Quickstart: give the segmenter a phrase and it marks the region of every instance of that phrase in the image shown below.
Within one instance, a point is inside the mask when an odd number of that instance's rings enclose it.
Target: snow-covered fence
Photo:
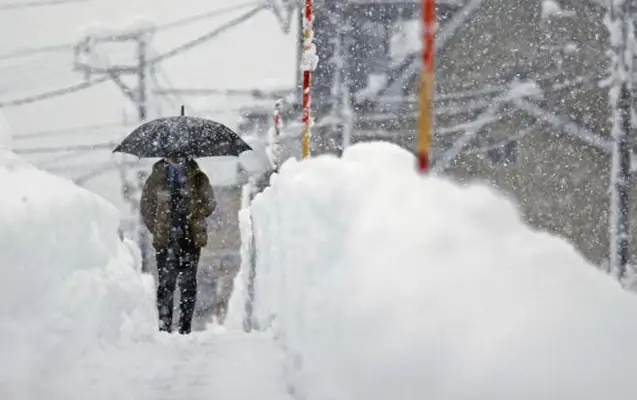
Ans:
[[[250,210],[252,201],[256,195],[264,190],[269,184],[271,175],[277,171],[281,163],[281,149],[280,142],[282,123],[280,114],[281,100],[278,100],[273,111],[273,123],[268,133],[266,149],[266,154],[270,162],[271,168],[256,176],[251,177],[242,189],[241,209],[239,213],[239,220],[241,243],[241,273],[236,277],[239,281],[235,286],[238,295],[234,295],[229,308],[242,309],[243,313],[241,324],[245,331],[250,331],[256,327],[253,317],[254,285],[256,274],[256,254],[251,211]]]
[[[232,314],[231,318],[237,314],[242,312],[241,319],[242,328],[247,332],[251,331],[254,327],[253,316],[254,290],[256,256],[252,220],[250,209],[251,202],[256,193],[256,182],[252,178],[242,188],[241,208],[239,212],[239,223],[241,242],[240,249],[241,259],[240,272],[236,278],[239,282],[234,284],[235,292],[231,299],[230,309]],[[242,307],[241,311],[234,310],[237,306]]]

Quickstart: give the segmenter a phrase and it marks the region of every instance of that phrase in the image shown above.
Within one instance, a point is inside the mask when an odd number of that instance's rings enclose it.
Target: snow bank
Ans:
[[[254,269],[251,268],[253,261],[254,247],[252,229],[252,224],[249,205],[252,198],[256,192],[256,186],[253,177],[242,187],[241,208],[238,215],[241,241],[240,250],[241,262],[239,270],[235,278],[233,289],[228,305],[228,312],[224,324],[234,330],[241,329],[247,332],[252,331],[252,309],[246,309],[246,305],[252,306],[253,302],[251,296],[252,290],[251,286],[254,279]]]
[[[54,398],[47,383],[54,383],[56,374],[80,359],[88,348],[99,343],[112,344],[123,338],[135,340],[147,336],[156,330],[151,283],[141,278],[139,262],[132,249],[134,245],[120,240],[117,232],[119,217],[115,208],[97,196],[70,183],[35,168],[11,153],[0,151],[0,253],[3,275],[0,284],[0,398]]]
[[[271,324],[292,361],[291,385],[307,399],[517,399],[633,399],[633,364],[637,357],[637,299],[587,263],[567,242],[546,233],[533,231],[522,223],[517,210],[508,199],[484,186],[461,187],[439,178],[420,178],[414,171],[414,160],[408,152],[386,143],[365,143],[349,147],[341,160],[327,155],[303,162],[287,161],[266,191],[256,197],[250,209],[257,249],[256,317],[263,328]]]

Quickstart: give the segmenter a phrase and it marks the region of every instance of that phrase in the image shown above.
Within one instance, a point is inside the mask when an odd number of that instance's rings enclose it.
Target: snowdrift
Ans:
[[[421,178],[415,173],[412,155],[388,143],[365,143],[350,147],[340,159],[324,156],[302,162],[289,160],[272,179],[272,186],[256,197],[250,209],[257,252],[255,318],[261,329],[273,328],[291,359],[291,384],[308,399],[517,399],[632,399],[633,362],[637,359],[637,299],[585,261],[571,245],[561,239],[524,226],[513,203],[490,188],[477,185],[462,187],[436,177]],[[232,313],[240,314],[242,299],[234,298]],[[245,269],[237,279],[245,279]]]
[[[10,152],[0,150],[0,264],[3,274],[0,286],[0,398],[55,398],[53,390],[56,375],[78,361],[90,346],[113,344],[123,338],[136,339],[148,336],[155,331],[152,283],[142,279],[135,245],[118,237],[119,216],[114,207],[95,195],[63,179],[55,177],[33,167]]]

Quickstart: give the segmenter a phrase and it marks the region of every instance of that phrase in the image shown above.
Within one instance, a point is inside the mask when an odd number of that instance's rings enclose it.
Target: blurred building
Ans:
[[[601,265],[607,258],[610,154],[608,89],[599,85],[607,74],[609,41],[604,23],[605,3],[598,0],[555,0],[533,1],[504,0],[437,1],[435,126],[432,155],[434,166],[457,180],[488,182],[515,197],[527,222],[534,226],[567,237],[591,261]],[[420,64],[419,23],[420,1],[315,1],[315,41],[321,59],[312,79],[312,111],[315,118],[311,148],[312,154],[339,153],[347,143],[369,140],[388,140],[410,149],[415,146],[416,97]],[[286,156],[300,156],[300,76],[299,72],[297,87],[271,96],[286,98],[283,118],[286,122],[284,143]],[[265,133],[271,124],[273,101],[243,111],[242,133]]]

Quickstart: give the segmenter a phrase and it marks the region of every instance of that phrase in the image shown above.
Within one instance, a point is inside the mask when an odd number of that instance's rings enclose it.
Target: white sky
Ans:
[[[264,10],[258,15],[212,40],[166,61],[161,65],[173,86],[179,88],[221,88],[294,87],[296,75],[296,48],[295,29],[288,35],[283,33],[276,18],[270,11]],[[95,25],[124,29],[140,19],[150,20],[159,25],[203,13],[250,2],[245,0],[89,0],[83,3],[12,10],[0,10],[0,57],[14,50],[76,42],[80,39],[88,26]],[[126,112],[130,123],[137,123],[136,111],[131,102],[113,82],[107,82],[96,87],[73,94],[27,105],[0,109],[8,121],[13,135],[13,148],[18,149],[102,143],[125,136],[130,129],[117,127],[27,138],[19,136],[35,132],[122,122]],[[70,50],[19,59],[0,60],[0,103],[80,83],[84,77],[73,69],[73,54]],[[72,177],[82,176],[116,159],[108,150],[86,152],[26,156],[28,160],[54,173]],[[192,40],[249,11],[250,7],[158,33],[152,42],[153,51],[160,54]],[[119,175],[115,169],[88,181],[86,187],[109,200],[127,215],[129,209],[122,199]],[[246,98],[216,96],[207,98],[189,96],[184,99],[193,116],[199,111],[222,108],[236,110]],[[224,182],[233,177],[237,160],[213,159],[203,163],[214,182]],[[109,48],[107,52],[112,63],[134,61],[135,47],[123,48]],[[220,111],[202,114],[235,128],[238,121],[237,112]],[[23,0],[0,0],[0,4],[16,4]],[[165,106],[164,113],[174,113]]]
[[[282,32],[274,15],[264,10],[254,18],[210,41],[163,63],[163,68],[174,86],[193,88],[248,88],[270,86],[294,86],[296,41],[293,33],[286,35]],[[0,55],[19,48],[44,46],[72,42],[80,38],[86,26],[97,24],[113,27],[126,27],[141,17],[161,24],[207,11],[241,4],[244,0],[89,0],[83,3],[0,11]],[[56,129],[122,120],[125,107],[134,116],[130,102],[115,85],[110,82],[79,93],[28,105],[3,109],[16,135],[39,130]],[[12,60],[0,60],[0,101],[13,99],[80,82],[82,75],[72,71],[72,51]],[[248,10],[246,9],[156,34],[153,44],[154,50],[160,53],[193,39]],[[210,98],[211,107],[237,107],[238,98],[222,99]],[[133,49],[121,48],[113,53],[118,60],[125,61],[129,54],[132,61]],[[222,113],[218,120],[234,125],[236,118],[234,114]],[[187,98],[194,107],[202,98]],[[21,0],[2,0],[7,3]]]

